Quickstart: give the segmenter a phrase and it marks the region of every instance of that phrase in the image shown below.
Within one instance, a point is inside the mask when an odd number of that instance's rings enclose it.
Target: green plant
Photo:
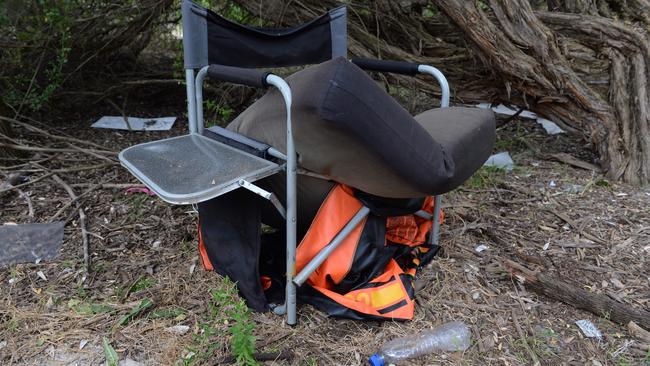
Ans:
[[[149,298],[144,298],[138,305],[132,309],[129,313],[118,320],[117,325],[122,326],[126,325],[140,315],[144,313],[150,309],[154,304]]]
[[[116,351],[115,350],[112,346],[109,341],[106,337],[103,337],[102,342],[102,344],[105,356],[107,366],[117,366],[119,362],[119,358]]]
[[[19,324],[16,318],[14,317],[12,317],[4,323],[3,327],[10,332],[15,332],[19,330]]]
[[[156,284],[156,282],[153,278],[140,277],[139,279],[135,281],[131,287],[130,286],[129,292],[137,292],[145,289],[151,287]]]
[[[222,287],[210,291],[210,299],[208,305],[208,313],[202,319],[193,335],[193,342],[187,349],[187,356],[181,360],[183,364],[188,365],[204,361],[210,358],[216,349],[222,346],[216,339],[226,329],[223,329],[224,324],[228,326],[227,331],[230,335],[229,341],[231,350],[238,365],[252,366],[258,364],[253,356],[255,349],[254,324],[250,317],[250,311],[244,302],[238,295],[235,284],[225,278]]]
[[[599,179],[601,180],[597,180],[594,184],[597,186],[602,187],[609,187],[610,185],[610,184],[607,180],[603,179]]]
[[[520,139],[514,138],[503,137],[499,137],[495,142],[494,146],[494,150],[498,151],[511,150],[520,147],[525,147],[525,145]]]
[[[236,358],[237,364],[246,366],[257,365],[257,361],[252,357],[255,350],[255,339],[253,332],[255,326],[250,317],[250,311],[247,307],[243,299],[238,296],[235,284],[225,279],[225,290],[214,290],[211,292],[212,298],[210,309],[214,318],[218,314],[224,314],[231,319],[234,323],[229,329],[231,336],[230,342]]]
[[[431,5],[426,5],[422,10],[422,17],[427,18],[431,18],[438,15],[439,13],[439,11],[435,6]]]
[[[495,185],[498,181],[504,177],[506,173],[504,170],[494,167],[484,166],[477,171],[473,176],[464,183],[466,187],[478,189],[483,188],[491,187]]]
[[[91,315],[105,313],[111,313],[115,311],[115,308],[111,306],[103,304],[87,303],[82,301],[78,299],[70,299],[67,304],[68,307],[74,311],[79,314],[86,315]]]
[[[165,309],[157,309],[152,311],[148,313],[147,318],[154,319],[171,319],[182,320],[187,317],[186,313],[187,313],[185,309],[180,308],[176,307]]]
[[[219,125],[223,126],[228,122],[229,122],[234,112],[232,108],[218,104],[212,100],[203,101],[205,105],[204,109],[208,112],[208,115],[212,117],[206,118],[206,127],[211,127]]]

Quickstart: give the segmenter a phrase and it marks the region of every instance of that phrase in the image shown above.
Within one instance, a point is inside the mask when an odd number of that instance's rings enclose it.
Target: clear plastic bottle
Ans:
[[[417,334],[391,340],[383,345],[378,353],[372,355],[369,361],[371,366],[387,366],[405,360],[417,357],[437,351],[463,351],[470,347],[470,330],[463,322],[450,322],[444,324],[437,328],[423,331]]]

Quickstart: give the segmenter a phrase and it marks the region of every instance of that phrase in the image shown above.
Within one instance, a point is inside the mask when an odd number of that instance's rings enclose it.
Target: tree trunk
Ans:
[[[432,64],[440,68],[450,79],[456,102],[478,101],[507,102],[530,109],[554,121],[577,137],[588,140],[600,157],[599,163],[609,179],[641,184],[650,183],[650,71],[650,38],[639,26],[650,30],[650,0],[630,0],[623,2],[604,0],[541,1],[537,0],[491,0],[484,2],[457,0],[434,0],[441,14],[431,11],[429,2],[417,0],[397,2],[385,0],[355,2],[350,8],[349,26],[350,52],[356,56],[403,60]],[[280,0],[254,3],[239,1],[243,7],[276,25],[295,25],[337,5],[333,0],[320,1],[308,0],[290,5]],[[434,89],[419,81],[418,86],[430,92]]]
[[[462,30],[483,62],[516,92],[511,96],[513,100],[585,134],[600,154],[600,162],[608,177],[615,180],[622,179],[634,183],[648,183],[650,176],[650,137],[647,132],[650,126],[650,103],[647,87],[649,77],[647,63],[650,58],[650,45],[647,36],[627,26],[603,17],[550,12],[534,13],[527,0],[490,0],[490,6],[496,20],[492,20],[472,2],[457,0],[438,0],[438,5]],[[556,33],[543,23],[550,25],[563,34],[568,33],[580,41],[603,51],[611,59],[609,97],[600,95],[582,81],[573,69],[573,62],[568,58]]]

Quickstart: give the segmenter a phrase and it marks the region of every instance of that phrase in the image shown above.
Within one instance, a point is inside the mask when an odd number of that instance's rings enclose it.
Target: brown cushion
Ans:
[[[469,177],[487,158],[494,140],[494,117],[491,111],[462,108],[452,108],[446,111],[432,110],[413,118],[363,71],[345,59],[339,58],[303,70],[286,78],[292,89],[293,101],[292,113],[294,137],[301,167],[375,195],[394,198],[418,197],[446,192],[456,187]],[[227,128],[286,151],[286,118],[281,97],[276,90],[271,90],[233,121]]]

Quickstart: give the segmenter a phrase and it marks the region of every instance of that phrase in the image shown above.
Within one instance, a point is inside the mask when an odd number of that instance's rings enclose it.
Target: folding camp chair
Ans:
[[[302,285],[313,271],[334,251],[348,233],[370,213],[368,207],[362,207],[343,229],[296,275],[296,235],[297,210],[296,174],[303,172],[298,165],[292,129],[292,93],[288,84],[279,76],[255,69],[262,67],[281,67],[319,63],[340,56],[347,56],[346,7],[338,7],[304,25],[289,29],[267,29],[244,26],[227,20],[188,0],[183,0],[182,5],[184,60],[186,76],[189,126],[189,134],[133,146],[122,151],[119,156],[121,163],[137,178],[156,193],[160,198],[172,204],[193,204],[206,201],[238,189],[248,190],[272,202],[286,222],[286,286],[285,303],[274,308],[276,314],[286,314],[288,324],[296,324],[296,287]],[[284,101],[286,112],[286,151],[264,144],[232,131],[220,128],[205,129],[203,119],[203,100],[202,87],[205,77],[215,80],[261,88],[273,86],[279,90]],[[402,62],[356,59],[353,63],[366,70],[414,75],[418,73],[430,74],[439,82],[442,92],[441,107],[449,106],[449,87],[443,74],[434,67]],[[286,207],[270,192],[255,184],[256,180],[286,171]],[[434,222],[429,242],[437,247],[439,234],[441,198],[439,194],[435,198],[435,212],[431,214],[421,211],[416,214]]]

